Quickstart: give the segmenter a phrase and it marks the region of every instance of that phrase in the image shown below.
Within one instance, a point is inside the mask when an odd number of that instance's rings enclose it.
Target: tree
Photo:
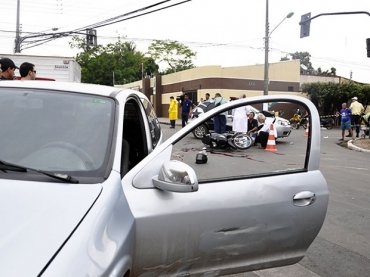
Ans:
[[[290,60],[288,56],[290,54],[291,60],[299,59],[300,61],[301,66],[300,73],[303,74],[321,75],[328,76],[336,76],[336,70],[333,66],[330,70],[330,73],[328,70],[324,71],[323,72],[320,66],[316,71],[314,68],[310,60],[311,56],[309,52],[294,52],[296,53],[291,53],[287,55],[285,57],[281,57],[280,61],[285,61]]]
[[[342,103],[347,102],[354,96],[358,97],[359,101],[364,105],[365,109],[370,103],[370,85],[364,85],[352,82],[345,83],[321,82],[317,82],[315,83],[305,83],[301,85],[302,92],[307,93],[311,100],[318,108],[320,114],[325,115],[333,115],[335,108],[340,109]]]
[[[86,39],[76,36],[75,35],[70,43],[70,47],[82,50],[76,57],[76,61],[80,64],[81,68],[82,82],[87,83],[91,83],[105,85],[113,85],[113,79],[115,84],[122,84],[136,81],[142,78],[143,65],[148,74],[158,74],[158,65],[144,56],[144,54],[136,50],[136,45],[132,42],[123,42],[119,39],[116,43],[112,43],[105,46],[100,45],[91,48],[86,45]]]
[[[314,69],[310,60],[311,54],[310,56],[309,52],[296,52],[290,54],[292,60],[298,59],[300,60],[300,64],[304,66],[304,70],[301,66],[301,74],[315,74],[315,69]]]
[[[167,74],[184,70],[194,68],[193,64],[192,59],[196,57],[196,52],[191,51],[190,48],[181,43],[177,41],[165,40],[156,40],[148,47],[148,53],[151,57],[154,60],[158,63],[165,62],[169,68],[165,69],[164,74]]]

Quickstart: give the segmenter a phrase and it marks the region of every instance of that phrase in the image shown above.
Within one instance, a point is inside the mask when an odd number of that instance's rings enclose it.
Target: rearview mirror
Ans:
[[[195,172],[190,166],[182,162],[176,160],[172,160],[163,164],[159,172],[158,176],[153,177],[152,179],[154,186],[160,189],[165,191],[180,192],[193,192],[198,190],[198,183]]]

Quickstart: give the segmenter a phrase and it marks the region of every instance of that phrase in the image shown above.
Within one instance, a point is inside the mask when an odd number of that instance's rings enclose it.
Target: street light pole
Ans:
[[[17,0],[17,11],[16,28],[16,33],[15,46],[14,51],[15,53],[19,53],[21,52],[20,45],[21,42],[19,41],[21,40],[20,37],[20,0]]]
[[[268,72],[268,61],[269,43],[269,27],[268,8],[269,0],[266,0],[266,14],[265,33],[265,55],[264,74],[264,95],[268,95],[268,90],[269,82],[268,77],[269,79]]]
[[[274,31],[282,24],[285,19],[292,17],[294,13],[292,12],[287,15],[270,33],[269,30],[269,0],[266,0],[266,13],[265,34],[265,53],[264,74],[264,95],[268,95],[269,83],[269,60],[268,62],[269,56],[269,40],[273,31]],[[267,104],[268,103],[264,103],[263,106],[263,110],[267,110],[268,109]]]

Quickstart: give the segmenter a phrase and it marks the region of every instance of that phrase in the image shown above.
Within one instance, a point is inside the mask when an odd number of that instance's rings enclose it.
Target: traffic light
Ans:
[[[370,58],[370,38],[368,38],[366,39],[367,49],[367,57]]]
[[[86,40],[87,46],[96,47],[97,45],[97,37],[96,35],[97,33],[95,29],[87,29],[86,32]]]
[[[310,34],[311,13],[308,13],[301,16],[301,20],[300,24],[301,26],[300,34],[300,38],[308,37]]]

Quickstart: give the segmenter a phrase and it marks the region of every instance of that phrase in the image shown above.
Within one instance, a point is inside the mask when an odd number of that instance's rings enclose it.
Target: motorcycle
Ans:
[[[291,127],[294,129],[299,129],[301,125],[305,130],[307,127],[308,119],[308,115],[304,116],[303,117],[297,114],[294,114],[294,115],[290,120]]]
[[[201,139],[204,144],[209,146],[211,148],[217,148],[224,149],[228,148],[244,150],[248,149],[252,146],[254,142],[253,140],[249,135],[241,133],[235,133],[232,132],[228,133],[221,134],[215,133],[209,133],[204,135]]]
[[[331,130],[334,126],[334,120],[331,118],[320,118],[320,126],[327,129],[327,130]]]

